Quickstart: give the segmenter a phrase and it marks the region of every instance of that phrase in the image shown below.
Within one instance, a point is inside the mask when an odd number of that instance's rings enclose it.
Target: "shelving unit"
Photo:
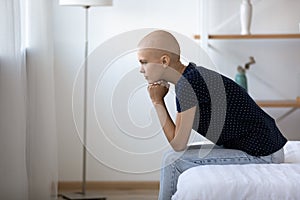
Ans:
[[[297,97],[296,100],[268,100],[256,101],[257,104],[261,107],[271,107],[284,108],[291,107],[296,108],[300,108],[300,97]]]
[[[194,39],[198,40],[202,39],[207,42],[209,41],[207,40],[236,40],[267,39],[300,39],[300,34],[254,34],[248,35],[228,34],[229,35],[223,34],[225,35],[219,34],[215,35],[211,34],[207,34],[206,37],[202,38],[201,37],[200,35],[194,35]],[[260,107],[277,108],[291,108],[290,110],[283,115],[276,119],[277,122],[283,119],[298,109],[300,109],[300,97],[297,97],[296,100],[264,100],[256,101],[256,102]]]
[[[214,40],[218,39],[222,40],[239,39],[300,39],[300,34],[256,34],[246,35],[230,34],[226,35],[216,34],[218,35],[209,34],[208,37],[208,39],[214,39]],[[202,36],[198,35],[194,35],[194,39],[200,40]]]
[[[199,35],[194,35],[194,39],[201,40],[199,39],[210,40],[239,40],[264,39],[300,39],[300,33],[298,34],[255,34],[247,35],[231,34],[225,35],[227,34],[219,34],[215,35],[211,34],[208,34],[207,37],[201,38],[201,36]],[[257,104],[261,107],[268,107],[287,108],[291,108],[293,109],[287,113],[289,114],[285,114],[284,117],[291,113],[297,109],[300,108],[300,97],[297,97],[296,100],[269,100],[257,101]],[[279,118],[281,119],[282,118],[283,120],[283,117]]]
[[[269,40],[296,39],[296,40],[300,39],[300,33],[293,33],[271,34],[251,34],[247,35],[235,34],[209,34],[208,25],[208,18],[207,20],[208,12],[209,0],[202,0],[200,4],[200,10],[202,14],[201,23],[200,21],[201,26],[201,30],[200,34],[195,34],[194,37],[195,40],[201,40],[200,46],[205,50],[210,49],[209,40],[243,40]],[[277,108],[290,108],[288,112],[287,112],[275,121],[279,121],[283,119],[290,114],[296,110],[300,109],[300,97],[297,97],[296,100],[261,100],[256,102],[260,107]]]

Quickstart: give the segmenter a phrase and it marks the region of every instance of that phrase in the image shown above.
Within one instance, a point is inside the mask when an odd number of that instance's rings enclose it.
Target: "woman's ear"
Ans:
[[[165,67],[169,66],[170,62],[170,57],[168,55],[164,55],[161,57],[161,61],[164,67]]]

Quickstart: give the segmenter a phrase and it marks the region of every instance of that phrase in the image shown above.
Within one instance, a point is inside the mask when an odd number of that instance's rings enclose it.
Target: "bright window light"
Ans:
[[[22,0],[24,1],[20,1],[21,19],[21,33],[22,49],[25,49],[29,47],[29,18],[28,13],[29,15],[28,8],[28,0]]]

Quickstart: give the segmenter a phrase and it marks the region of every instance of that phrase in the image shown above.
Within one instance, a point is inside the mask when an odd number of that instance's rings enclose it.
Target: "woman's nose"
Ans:
[[[141,65],[140,70],[139,69],[140,73],[145,73],[145,71],[143,67],[143,65]]]

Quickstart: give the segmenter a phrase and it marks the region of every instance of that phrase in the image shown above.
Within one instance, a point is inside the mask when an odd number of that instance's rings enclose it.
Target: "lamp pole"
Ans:
[[[87,150],[86,146],[87,142],[87,106],[88,86],[88,14],[90,6],[84,6],[85,12],[85,43],[84,70],[84,110],[83,115],[84,113],[83,120],[83,153],[82,180],[82,194],[85,195],[86,193],[86,156]]]
[[[81,192],[65,193],[60,195],[65,199],[76,200],[106,200],[106,198],[100,195],[95,192],[86,192],[86,175],[87,167],[86,169],[87,161],[87,127],[88,93],[88,51],[89,39],[88,35],[89,31],[89,8],[92,6],[107,6],[112,5],[112,0],[60,0],[60,5],[78,6],[82,6],[85,10],[85,40],[84,63],[84,74],[83,89],[84,87],[83,96],[83,149],[82,172],[82,185]]]

